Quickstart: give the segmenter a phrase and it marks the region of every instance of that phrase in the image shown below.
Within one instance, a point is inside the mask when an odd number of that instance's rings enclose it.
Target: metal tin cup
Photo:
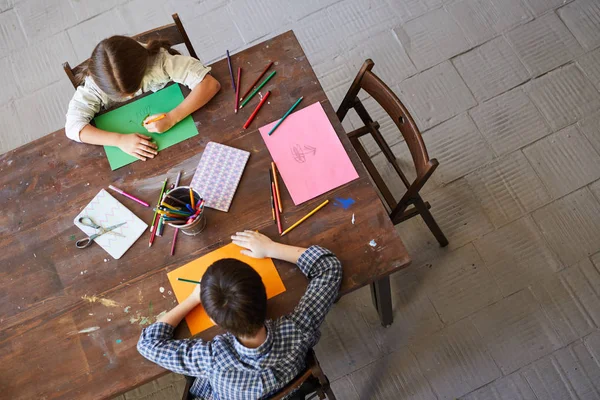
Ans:
[[[186,204],[190,204],[189,186],[180,186],[167,192],[163,201],[167,204],[171,206],[184,208],[183,204],[177,201],[178,200]],[[206,216],[205,214],[206,210],[205,210],[190,224],[184,224],[180,225],[169,222],[167,223],[172,227],[177,228],[184,234],[192,236],[196,235],[202,232],[206,226]],[[200,198],[199,194],[196,190],[192,189],[194,198],[194,202],[198,202]]]

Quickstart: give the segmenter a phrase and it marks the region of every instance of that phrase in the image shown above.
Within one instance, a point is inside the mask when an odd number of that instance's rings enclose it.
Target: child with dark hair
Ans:
[[[129,37],[123,36],[113,36],[101,41],[94,49],[91,56],[78,70],[75,78],[79,86],[69,104],[66,116],[65,132],[70,139],[90,144],[116,146],[125,152],[142,160],[154,157],[157,153],[156,146],[148,135],[136,134],[125,135],[96,128],[89,123],[100,110],[134,97],[144,92],[159,90],[172,81],[188,86],[192,91],[179,106],[167,113],[165,118],[152,122],[158,115],[148,116],[144,121],[144,125],[149,132],[165,132],[190,114],[206,104],[220,89],[220,83],[208,74],[211,69],[205,66],[197,59],[179,54],[165,40],[153,40],[144,45]]]
[[[328,250],[315,246],[306,249],[277,243],[257,232],[245,231],[232,236],[233,242],[246,249],[241,252],[255,258],[271,257],[297,264],[309,280],[308,289],[292,313],[274,320],[266,319],[267,305],[266,290],[259,275],[253,268],[238,260],[228,259],[217,261],[208,268],[202,278],[202,282],[187,299],[143,331],[137,346],[139,352],[146,358],[173,372],[196,377],[190,392],[201,399],[261,399],[273,394],[295,378],[305,367],[306,354],[318,341],[320,335],[319,328],[337,296],[342,276],[341,262]],[[212,321],[228,332],[207,342],[200,339],[174,340],[173,334],[174,329],[188,313],[201,303]]]

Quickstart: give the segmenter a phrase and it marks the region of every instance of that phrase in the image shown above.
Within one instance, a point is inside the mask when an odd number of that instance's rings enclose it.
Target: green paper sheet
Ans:
[[[164,113],[170,111],[180,104],[185,99],[178,84],[174,84],[154,93],[99,116],[94,119],[96,127],[103,130],[125,134],[138,133],[151,136],[157,145],[159,151],[195,136],[198,132],[190,115],[169,130],[161,134],[148,132],[142,124],[143,120],[149,115]],[[111,169],[114,170],[139,160],[114,146],[104,146]]]

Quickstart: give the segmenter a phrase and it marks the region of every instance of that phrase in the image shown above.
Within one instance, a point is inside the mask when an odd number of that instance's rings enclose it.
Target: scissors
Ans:
[[[96,233],[88,237],[79,240],[75,243],[77,248],[81,249],[89,247],[96,238],[106,233],[110,233],[114,235],[123,237],[124,236],[116,232],[111,232],[115,229],[127,223],[125,222],[121,223],[105,228],[101,226],[96,224],[91,218],[87,217],[80,217],[78,220],[79,223],[86,226],[91,227],[97,230]]]

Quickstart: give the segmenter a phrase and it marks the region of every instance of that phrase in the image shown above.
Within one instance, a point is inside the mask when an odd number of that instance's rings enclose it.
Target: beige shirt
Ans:
[[[152,65],[148,67],[142,82],[141,88],[135,95],[150,91],[158,91],[171,81],[182,84],[192,89],[199,84],[211,69],[192,57],[180,55],[172,55],[162,48],[154,58]],[[87,77],[84,84],[78,87],[69,104],[66,116],[65,132],[70,139],[80,142],[80,132],[93,118],[101,109],[108,108],[119,102],[108,97],[96,84],[91,77]]]

